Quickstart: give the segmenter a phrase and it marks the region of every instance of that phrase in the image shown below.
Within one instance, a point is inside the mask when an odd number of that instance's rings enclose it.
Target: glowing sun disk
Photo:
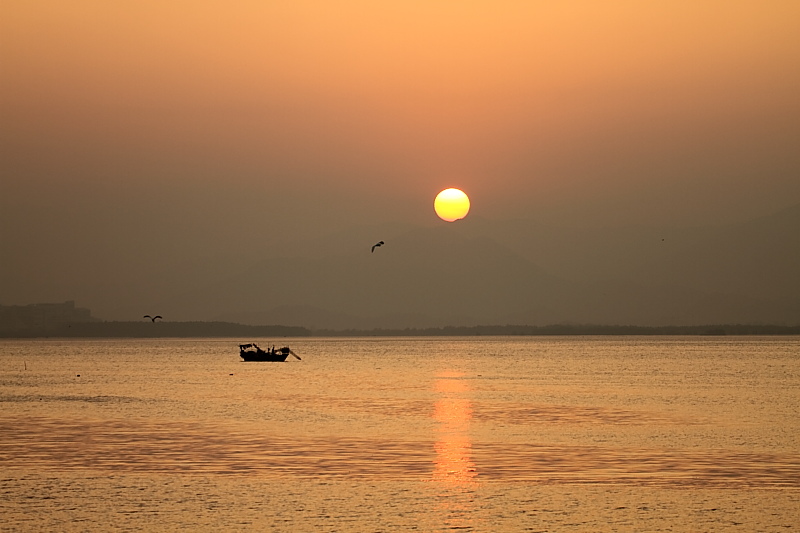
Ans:
[[[449,188],[440,192],[436,197],[434,203],[434,208],[437,215],[443,220],[451,222],[464,218],[470,210],[470,202],[468,196],[462,191],[456,188]]]

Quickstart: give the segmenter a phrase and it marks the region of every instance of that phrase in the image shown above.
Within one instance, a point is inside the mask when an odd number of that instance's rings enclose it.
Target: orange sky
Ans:
[[[344,191],[368,204],[388,194],[423,206],[428,217],[433,195],[446,186],[460,186],[472,195],[475,212],[492,217],[588,204],[599,196],[622,196],[628,204],[640,204],[657,191],[678,202],[686,187],[697,190],[681,212],[697,215],[712,197],[732,211],[748,200],[754,211],[777,208],[798,198],[797,157],[789,152],[800,138],[800,3],[792,1],[607,1],[386,1],[169,1],[134,2],[5,0],[0,8],[2,144],[8,178],[23,188],[25,183],[162,180],[183,184],[232,183],[274,194],[299,189],[310,203],[317,188],[323,202],[330,191]],[[744,199],[719,189],[745,190]],[[632,214],[652,213],[652,206]]]

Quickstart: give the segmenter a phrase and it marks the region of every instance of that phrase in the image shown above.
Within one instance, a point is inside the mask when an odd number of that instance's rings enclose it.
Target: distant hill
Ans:
[[[800,300],[800,205],[739,225],[721,228],[699,240],[670,248],[670,252],[639,267],[626,272],[626,278],[641,284],[660,286],[667,285],[720,294],[738,295],[760,300],[799,304]]]
[[[738,323],[800,324],[800,294],[796,272],[800,271],[800,205],[777,214],[735,226],[689,230],[635,228],[558,231],[525,220],[499,223],[476,219],[428,228],[363,228],[286,248],[230,277],[163,302],[162,310],[176,316],[190,309],[195,316],[253,324],[278,323],[325,329],[414,328],[487,324],[628,324],[645,326]],[[371,253],[370,245],[381,238],[387,244]]]
[[[219,312],[222,317],[250,322],[254,319],[275,318],[275,314],[263,315],[273,309],[291,313],[305,325],[372,327],[405,325],[414,327],[435,324],[477,324],[513,310],[527,310],[529,299],[552,300],[564,283],[495,242],[484,238],[471,239],[438,230],[417,229],[397,237],[373,254],[362,246],[343,246],[336,254],[315,258],[277,258],[259,263],[237,277],[230,278],[201,292],[191,294],[175,305],[205,312]],[[304,309],[307,314],[305,318],[299,315]]]

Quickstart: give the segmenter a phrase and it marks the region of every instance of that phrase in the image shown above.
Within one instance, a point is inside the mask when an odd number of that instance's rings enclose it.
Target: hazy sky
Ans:
[[[345,224],[396,221],[434,225],[433,198],[443,187],[461,187],[472,197],[472,215],[495,219],[543,215],[575,224],[682,224],[728,222],[768,213],[800,201],[800,1],[712,1],[457,1],[433,0],[141,1],[136,2],[5,0],[0,5],[0,242],[4,262],[35,277],[35,263],[54,256],[79,269],[87,265],[70,257],[108,255],[142,261],[159,252],[194,254],[266,245],[286,235],[314,235]]]

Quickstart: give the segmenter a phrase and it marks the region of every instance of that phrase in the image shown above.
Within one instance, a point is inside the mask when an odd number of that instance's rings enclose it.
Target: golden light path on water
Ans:
[[[469,389],[467,381],[463,380],[464,373],[450,371],[441,373],[434,383],[434,391],[439,396],[434,405],[433,417],[437,424],[436,430],[437,439],[434,446],[436,454],[432,481],[440,485],[442,490],[439,494],[438,509],[443,515],[442,521],[445,526],[451,529],[466,529],[475,527],[473,510],[475,505],[474,493],[478,483],[476,467],[472,457],[472,444],[470,434],[470,423],[473,415],[472,404],[467,396]]]

